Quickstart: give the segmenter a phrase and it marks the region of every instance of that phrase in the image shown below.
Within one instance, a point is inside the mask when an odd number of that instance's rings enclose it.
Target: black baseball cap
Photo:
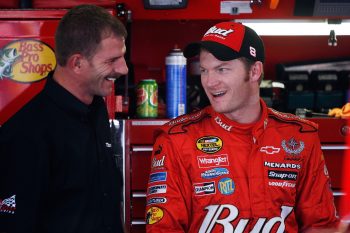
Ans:
[[[188,44],[184,50],[184,55],[187,59],[195,56],[199,54],[201,47],[207,50],[215,56],[218,60],[225,61],[232,60],[241,57],[245,57],[254,61],[259,61],[264,62],[265,59],[264,46],[263,42],[259,35],[252,29],[240,23],[232,22],[223,22],[215,25],[208,30],[204,35],[201,40],[201,41]]]

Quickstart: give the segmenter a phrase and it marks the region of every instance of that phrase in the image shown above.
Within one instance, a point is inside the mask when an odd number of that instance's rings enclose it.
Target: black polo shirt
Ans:
[[[0,213],[0,224],[10,232],[27,233],[81,233],[122,232],[121,216],[120,216],[121,179],[112,154],[110,131],[107,112],[103,99],[97,96],[89,107],[80,101],[58,84],[49,76],[43,90],[0,128],[0,200],[15,200],[15,210],[11,212],[3,209]]]

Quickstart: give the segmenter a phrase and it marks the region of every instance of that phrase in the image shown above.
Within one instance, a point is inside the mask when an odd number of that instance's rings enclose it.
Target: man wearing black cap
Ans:
[[[202,85],[212,105],[197,112],[181,116],[171,121],[158,130],[152,157],[151,172],[148,185],[146,214],[147,232],[152,233],[198,232],[202,233],[217,232],[302,232],[336,227],[337,222],[328,173],[320,146],[316,124],[289,114],[281,113],[267,107],[259,95],[259,84],[263,76],[264,48],[261,38],[251,29],[241,24],[230,22],[223,22],[214,26],[207,31],[200,42],[190,44],[183,50],[186,57],[199,55]]]

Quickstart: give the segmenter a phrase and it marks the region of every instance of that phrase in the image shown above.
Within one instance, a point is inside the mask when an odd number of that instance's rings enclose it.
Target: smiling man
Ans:
[[[338,223],[335,212],[329,177],[321,149],[316,125],[306,120],[268,108],[259,95],[259,85],[263,77],[263,64],[265,59],[264,46],[260,37],[250,28],[238,23],[224,22],[211,27],[204,35],[201,41],[189,44],[183,52],[187,58],[199,55],[202,85],[212,105],[197,112],[181,116],[159,128],[151,160],[161,163],[152,163],[147,196],[146,219],[148,233],[163,233],[197,232],[201,233],[264,232],[304,232],[326,230],[330,232]]]
[[[110,94],[116,78],[129,72],[124,58],[125,48],[126,29],[120,21],[103,8],[91,5],[80,5],[68,11],[61,20],[57,29],[55,38],[57,67],[48,77],[44,89],[0,128],[0,232],[31,233],[94,233],[123,232],[120,213],[122,180],[115,163],[112,153],[110,131],[106,107],[102,97]]]

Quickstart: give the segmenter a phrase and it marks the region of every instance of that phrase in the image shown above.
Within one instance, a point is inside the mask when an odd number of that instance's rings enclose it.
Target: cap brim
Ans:
[[[199,54],[199,53],[202,47],[203,48],[211,53],[219,60],[223,61],[227,61],[235,59],[241,57],[241,55],[234,50],[229,47],[216,42],[210,41],[201,41],[199,42],[191,43],[186,46],[184,50],[184,56],[187,58],[191,58]]]

